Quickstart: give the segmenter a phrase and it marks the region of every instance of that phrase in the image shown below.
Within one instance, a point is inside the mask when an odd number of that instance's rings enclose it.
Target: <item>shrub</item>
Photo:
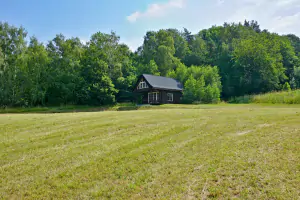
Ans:
[[[288,82],[285,82],[284,86],[283,84],[283,90],[286,91],[291,91],[291,88],[289,83]]]

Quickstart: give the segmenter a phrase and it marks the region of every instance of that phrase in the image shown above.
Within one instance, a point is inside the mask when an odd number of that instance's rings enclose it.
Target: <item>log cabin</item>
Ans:
[[[178,81],[172,78],[165,77],[146,74],[144,74],[139,77],[137,82],[134,88],[134,92],[137,93],[141,94],[142,98],[142,103],[145,104],[177,104],[181,102],[182,95],[183,91],[183,85]]]

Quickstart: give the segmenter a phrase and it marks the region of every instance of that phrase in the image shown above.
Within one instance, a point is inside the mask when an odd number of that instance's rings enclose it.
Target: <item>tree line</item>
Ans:
[[[172,77],[181,81],[184,85],[184,94],[183,103],[199,102],[204,103],[212,103],[238,96],[284,90],[288,88],[296,89],[300,87],[300,38],[293,34],[285,35],[280,35],[261,29],[257,21],[246,21],[242,23],[226,23],[222,26],[213,26],[193,34],[185,28],[181,31],[176,29],[165,29],[157,31],[148,31],[144,37],[144,43],[133,53],[126,44],[120,43],[120,38],[114,31],[109,34],[98,32],[92,35],[88,43],[82,43],[78,37],[68,38],[60,34],[46,44],[40,43],[36,37],[28,38],[26,30],[22,27],[17,27],[4,23],[0,23],[0,106],[41,106],[73,104],[78,105],[106,105],[135,99],[132,91],[138,76],[144,73]]]

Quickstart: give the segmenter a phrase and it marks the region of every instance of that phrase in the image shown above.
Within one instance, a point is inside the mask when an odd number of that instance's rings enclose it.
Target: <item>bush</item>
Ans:
[[[126,106],[124,107],[120,107],[116,110],[121,111],[128,111],[133,110],[137,110],[140,108],[137,106]]]
[[[286,91],[291,91],[291,88],[289,83],[288,82],[285,82],[284,86],[283,84],[283,90]]]
[[[217,67],[205,66],[192,66],[186,70],[189,75],[186,79],[186,80],[184,84],[183,103],[191,103],[195,102],[208,103],[219,103],[220,101],[221,85],[220,78]],[[185,79],[181,78],[182,79],[181,81],[185,80]]]
[[[235,103],[240,104],[247,103],[251,103],[252,101],[253,96],[249,95],[245,95],[245,96],[236,97],[232,97],[228,102],[229,103]]]

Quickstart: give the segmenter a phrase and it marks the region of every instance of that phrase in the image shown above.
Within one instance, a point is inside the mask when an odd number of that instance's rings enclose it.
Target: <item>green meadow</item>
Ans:
[[[300,106],[292,105],[275,105],[271,106],[251,105],[223,105],[199,105],[165,106],[129,111],[82,112],[58,113],[0,114],[0,199],[299,199],[300,193]]]

